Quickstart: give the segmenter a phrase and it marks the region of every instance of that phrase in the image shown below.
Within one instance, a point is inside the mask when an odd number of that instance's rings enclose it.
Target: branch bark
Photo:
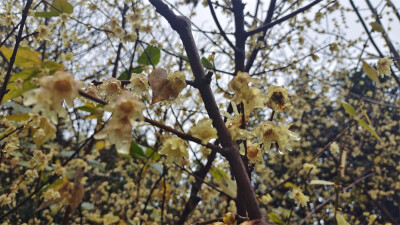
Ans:
[[[239,189],[243,190],[243,195],[245,206],[248,212],[250,219],[263,219],[261,211],[254,190],[246,173],[246,170],[240,156],[238,146],[234,144],[222,118],[217,105],[212,91],[207,81],[206,77],[194,39],[191,32],[190,22],[186,17],[178,16],[164,3],[160,0],[150,0],[150,3],[155,7],[157,12],[162,15],[179,35],[187,53],[195,79],[195,82],[205,105],[206,110],[209,116],[213,121],[213,125],[217,130],[219,139],[223,148],[222,155],[227,158],[231,167]]]
[[[22,16],[20,24],[19,31],[17,35],[16,40],[13,51],[7,71],[0,92],[0,106],[4,96],[8,91],[7,92],[7,87],[10,77],[11,79],[11,74],[12,70],[16,57],[17,52],[21,41],[24,28],[27,16],[28,16],[29,9],[32,4],[32,0],[28,0],[23,11],[22,12]]]
[[[295,11],[286,16],[283,17],[273,22],[263,26],[247,32],[247,35],[250,36],[256,34],[256,33],[264,31],[270,28],[293,17],[300,13],[301,13],[309,9],[315,5],[322,1],[323,0],[316,0],[306,6]]]

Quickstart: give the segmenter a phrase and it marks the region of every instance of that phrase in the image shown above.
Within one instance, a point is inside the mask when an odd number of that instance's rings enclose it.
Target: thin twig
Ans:
[[[27,16],[28,16],[29,9],[33,1],[34,0],[28,0],[24,9],[22,12],[22,16],[18,33],[12,55],[11,56],[10,60],[5,77],[4,76],[4,81],[1,88],[0,93],[0,106],[4,96],[8,91],[7,90],[7,86],[9,81],[11,77],[11,73],[14,63],[16,59],[17,52],[21,41],[24,28]]]

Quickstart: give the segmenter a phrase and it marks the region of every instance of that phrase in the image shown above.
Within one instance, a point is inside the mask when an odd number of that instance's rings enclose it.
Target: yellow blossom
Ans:
[[[228,86],[229,90],[235,92],[234,98],[232,99],[236,104],[243,103],[245,107],[246,114],[250,113],[254,108],[260,108],[264,107],[264,98],[259,89],[255,87],[252,87],[260,82],[259,80],[251,77],[248,73],[242,72],[239,71],[237,75],[229,82]],[[250,82],[253,85],[249,86]]]
[[[212,120],[208,119],[209,118],[205,118],[201,120],[198,123],[190,129],[190,133],[195,137],[201,140],[202,142],[202,144],[206,144],[212,139],[214,139],[218,137],[217,135],[217,131],[216,129],[212,127]]]
[[[137,119],[141,119],[142,115],[141,112],[144,108],[145,107],[144,103],[140,102],[138,98],[134,95],[127,91],[124,91],[116,100],[115,102],[112,102],[104,108],[108,111],[113,112],[113,119],[117,119],[122,120],[126,117],[130,122],[132,124]]]
[[[177,71],[173,73],[169,73],[167,79],[168,79],[170,83],[169,85],[171,92],[170,96],[178,96],[178,95],[182,90],[184,88],[187,86],[184,73],[179,71]]]
[[[315,174],[317,171],[318,173],[317,168],[315,165],[307,163],[305,163],[304,165],[303,163],[303,168],[306,174],[308,173]]]
[[[46,190],[48,191],[43,192],[42,197],[43,197],[45,201],[54,200],[60,198],[61,196],[59,192],[51,188],[51,189]]]
[[[378,76],[384,77],[386,74],[386,76],[390,76],[391,74],[390,66],[393,61],[391,58],[390,60],[388,56],[383,57],[385,58],[380,58],[377,63],[377,70]]]
[[[140,74],[132,73],[130,80],[130,84],[126,87],[129,88],[133,88],[133,92],[137,93],[138,94],[142,93],[147,92],[149,87],[148,80],[147,76],[146,75],[142,73]]]
[[[267,195],[263,195],[260,200],[261,203],[266,204],[272,201],[272,198],[270,194],[265,194]]]
[[[273,110],[276,111],[278,110],[282,112],[289,107],[293,106],[292,105],[291,99],[289,98],[287,89],[279,86],[278,86],[273,85],[268,88],[268,92],[266,97],[267,101],[267,106]]]
[[[276,125],[269,121],[265,121],[267,122],[262,123],[260,127],[258,127],[255,131],[260,137],[261,142],[263,142],[265,151],[269,151],[270,149],[271,144],[276,142],[278,144],[280,151],[287,149],[290,151],[292,150],[291,142],[294,141],[298,141],[300,140],[300,136],[296,133],[288,130],[290,126],[291,125]]]
[[[175,137],[170,137],[166,139],[161,147],[161,149],[159,152],[160,154],[164,154],[167,156],[167,160],[168,162],[172,162],[177,160],[178,164],[180,162],[182,158],[188,158],[188,153],[186,143],[185,141],[179,138],[174,136]]]
[[[232,140],[236,141],[237,140],[243,140],[249,138],[247,137],[251,137],[250,133],[246,130],[241,128],[242,120],[243,115],[238,112],[236,105],[233,101],[232,106],[234,114],[233,116],[227,112],[223,112],[224,116],[228,119],[225,123],[226,126],[231,135],[232,139]],[[247,114],[246,119],[249,118]]]
[[[79,89],[83,86],[83,82],[74,80],[74,77],[69,73],[65,71],[58,71],[52,76],[48,76],[41,78],[40,83],[41,84],[40,88],[36,89],[25,94],[24,104],[29,105],[36,104],[31,112],[42,112],[44,116],[50,118],[53,123],[57,123],[57,113],[63,113],[62,107],[62,103],[65,102],[68,108],[73,106],[73,101],[79,94]]]
[[[102,98],[109,102],[111,102],[117,98],[122,91],[121,81],[118,80],[114,78],[110,78],[106,80],[103,80],[102,84],[98,86],[99,90],[99,93]]]
[[[223,218],[224,225],[225,224],[230,225],[234,223],[236,219],[235,220],[235,215],[230,212],[229,212],[225,214]]]
[[[260,144],[255,144],[249,141],[247,141],[247,156],[250,161],[254,163],[261,161],[262,157],[262,153],[260,148],[259,145]]]
[[[303,194],[302,191],[296,188],[294,189],[290,192],[289,197],[295,200],[298,204],[299,205],[306,206],[307,202],[309,201],[309,197]]]

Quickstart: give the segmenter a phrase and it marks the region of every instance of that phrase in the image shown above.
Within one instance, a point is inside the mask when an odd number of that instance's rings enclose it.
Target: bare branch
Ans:
[[[309,9],[315,5],[322,1],[323,0],[316,0],[306,6],[295,11],[286,16],[282,17],[282,18],[277,20],[273,22],[263,26],[247,32],[247,35],[250,36],[268,29],[274,26],[291,18],[297,15],[298,14],[303,12]]]

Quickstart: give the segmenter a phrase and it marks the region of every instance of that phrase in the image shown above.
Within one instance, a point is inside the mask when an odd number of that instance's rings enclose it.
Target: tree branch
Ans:
[[[249,72],[259,51],[262,48],[256,47],[252,52],[250,56],[247,61],[244,71]],[[263,24],[264,25],[271,23],[273,13],[275,8],[276,0],[272,0],[270,3],[268,11],[267,16]],[[263,31],[263,35],[262,35],[258,37],[257,42],[260,41],[262,41],[265,37],[266,33],[268,29],[266,29]]]
[[[270,28],[293,17],[300,13],[301,13],[309,9],[315,5],[322,1],[323,0],[316,0],[306,6],[295,11],[286,16],[282,17],[282,18],[277,20],[273,22],[263,26],[247,32],[247,35],[250,36],[262,31],[266,30]]]
[[[238,146],[234,144],[222,118],[215,100],[214,96],[208,83],[201,63],[199,54],[191,32],[190,21],[185,17],[175,15],[172,10],[169,9],[167,5],[160,0],[150,0],[150,2],[156,9],[156,11],[164,17],[175,31],[177,31],[185,48],[195,79],[199,91],[202,98],[209,117],[213,120],[213,125],[217,130],[219,139],[224,150],[221,153],[229,162],[232,169],[233,175],[237,181],[238,188],[243,190],[244,203],[249,214],[250,219],[263,219],[262,215],[256,195],[247,175],[245,167],[241,159]]]
[[[0,91],[0,106],[4,96],[8,91],[7,92],[7,87],[9,80],[11,77],[11,73],[16,57],[17,52],[19,47],[19,45],[22,39],[23,30],[25,25],[26,19],[28,15],[29,9],[32,4],[32,0],[28,0],[24,9],[22,12],[22,16],[18,33],[17,35],[15,44],[8,68]]]
[[[232,49],[235,49],[235,47],[231,41],[230,41],[225,32],[222,28],[216,15],[215,12],[214,8],[213,8],[211,0],[207,0],[210,10],[211,13],[214,21],[216,24],[220,32],[220,33],[224,39]]]

